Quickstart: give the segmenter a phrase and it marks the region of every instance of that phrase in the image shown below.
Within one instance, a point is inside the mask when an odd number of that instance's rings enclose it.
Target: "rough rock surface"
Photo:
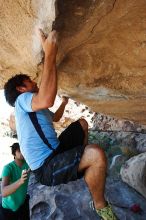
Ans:
[[[0,0],[0,53],[1,57],[0,66],[1,86],[10,76],[20,72],[23,72],[29,74],[35,78],[38,76],[38,65],[41,61],[42,56],[41,51],[39,36],[37,34],[37,30],[40,26],[43,30],[51,31],[52,23],[55,18],[55,9],[54,4],[55,0],[49,0],[51,1],[43,0],[25,0],[27,1],[19,0],[14,0],[16,1],[10,0],[6,1]]]
[[[91,197],[87,187],[83,179],[73,182],[71,182],[65,185],[61,185],[53,187],[49,187],[38,184],[35,180],[34,176],[31,176],[29,187],[29,194],[31,195],[30,202],[31,216],[31,220],[64,220],[68,219],[73,220],[71,219],[86,220],[100,220],[100,218],[90,209],[89,204],[92,198]],[[106,197],[112,205],[115,212],[119,220],[146,220],[146,200],[139,194],[127,185],[120,180],[109,178],[108,177],[106,185]],[[131,211],[131,207],[135,204],[138,204],[141,209],[141,213],[135,213]]]
[[[121,173],[122,180],[135,189],[140,193],[146,198],[146,152],[134,157],[133,157],[127,161],[126,162],[122,167],[120,174]]]
[[[39,40],[35,32],[36,27],[41,27],[48,33],[52,27],[52,22],[56,19],[56,27],[60,34],[60,42],[58,58],[59,82],[60,93],[64,92],[76,99],[92,107],[95,112],[100,112],[119,117],[137,121],[146,125],[146,98],[145,94],[146,90],[146,67],[145,63],[146,59],[146,37],[145,33],[146,27],[146,7],[145,0],[84,0],[60,0],[56,1],[57,10],[55,10],[55,0],[14,0],[8,0],[6,1],[0,0],[0,53],[1,57],[0,66],[1,88],[6,80],[13,74],[20,72],[29,73],[34,79],[38,79],[40,72],[40,64],[42,56]]]

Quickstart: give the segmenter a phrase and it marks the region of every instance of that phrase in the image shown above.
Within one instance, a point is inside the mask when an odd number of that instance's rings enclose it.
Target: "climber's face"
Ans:
[[[37,93],[39,89],[38,88],[37,83],[31,80],[32,79],[28,79],[23,81],[23,85],[22,86],[18,86],[17,89],[18,91],[22,93],[27,92],[32,92]]]

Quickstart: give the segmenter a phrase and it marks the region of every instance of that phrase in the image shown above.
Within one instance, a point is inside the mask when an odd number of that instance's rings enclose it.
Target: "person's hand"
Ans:
[[[69,98],[70,97],[62,96],[62,104],[63,102],[66,106],[67,105]]]
[[[20,183],[20,185],[22,185],[28,177],[28,173],[30,172],[30,169],[26,170],[26,169],[22,171],[21,178],[19,179]]]
[[[39,32],[42,45],[44,52],[46,57],[52,57],[56,58],[57,51],[58,47],[58,40],[57,33],[54,29],[53,31],[49,33],[48,37],[46,37],[46,36],[42,30],[40,29],[39,28]]]

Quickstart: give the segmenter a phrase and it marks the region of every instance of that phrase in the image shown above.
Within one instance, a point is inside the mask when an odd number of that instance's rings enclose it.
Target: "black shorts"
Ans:
[[[65,152],[63,151],[69,150],[77,146],[82,146],[84,141],[84,132],[81,125],[80,125],[79,121],[78,121],[71,123],[60,135],[58,138],[60,142],[60,144],[57,149],[59,152],[59,153],[61,152]]]
[[[84,132],[79,122],[80,121],[76,121],[71,124],[67,129],[65,129],[59,137],[60,143],[56,151],[52,155],[47,158],[42,166],[38,169],[34,171],[33,171],[37,180],[38,181],[42,184],[44,185],[53,186],[57,185],[71,181],[73,181],[81,177],[78,172],[78,168],[80,160],[82,156],[84,149],[83,143],[84,139]]]

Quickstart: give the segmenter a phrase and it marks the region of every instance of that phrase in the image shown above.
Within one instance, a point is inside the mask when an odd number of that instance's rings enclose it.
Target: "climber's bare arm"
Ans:
[[[53,106],[57,91],[57,77],[56,62],[57,48],[58,50],[57,41],[57,35],[56,31],[52,31],[48,36],[46,39],[46,37],[42,31],[41,29],[40,31],[40,35],[43,49],[45,54],[44,63],[43,73],[42,76],[39,91],[33,96],[32,103],[32,110],[35,111],[51,107],[52,106]]]
[[[54,115],[53,121],[56,122],[60,120],[64,112],[65,108],[66,104],[67,106],[68,100],[70,98],[63,96],[62,98],[62,102],[58,109],[57,110]]]

